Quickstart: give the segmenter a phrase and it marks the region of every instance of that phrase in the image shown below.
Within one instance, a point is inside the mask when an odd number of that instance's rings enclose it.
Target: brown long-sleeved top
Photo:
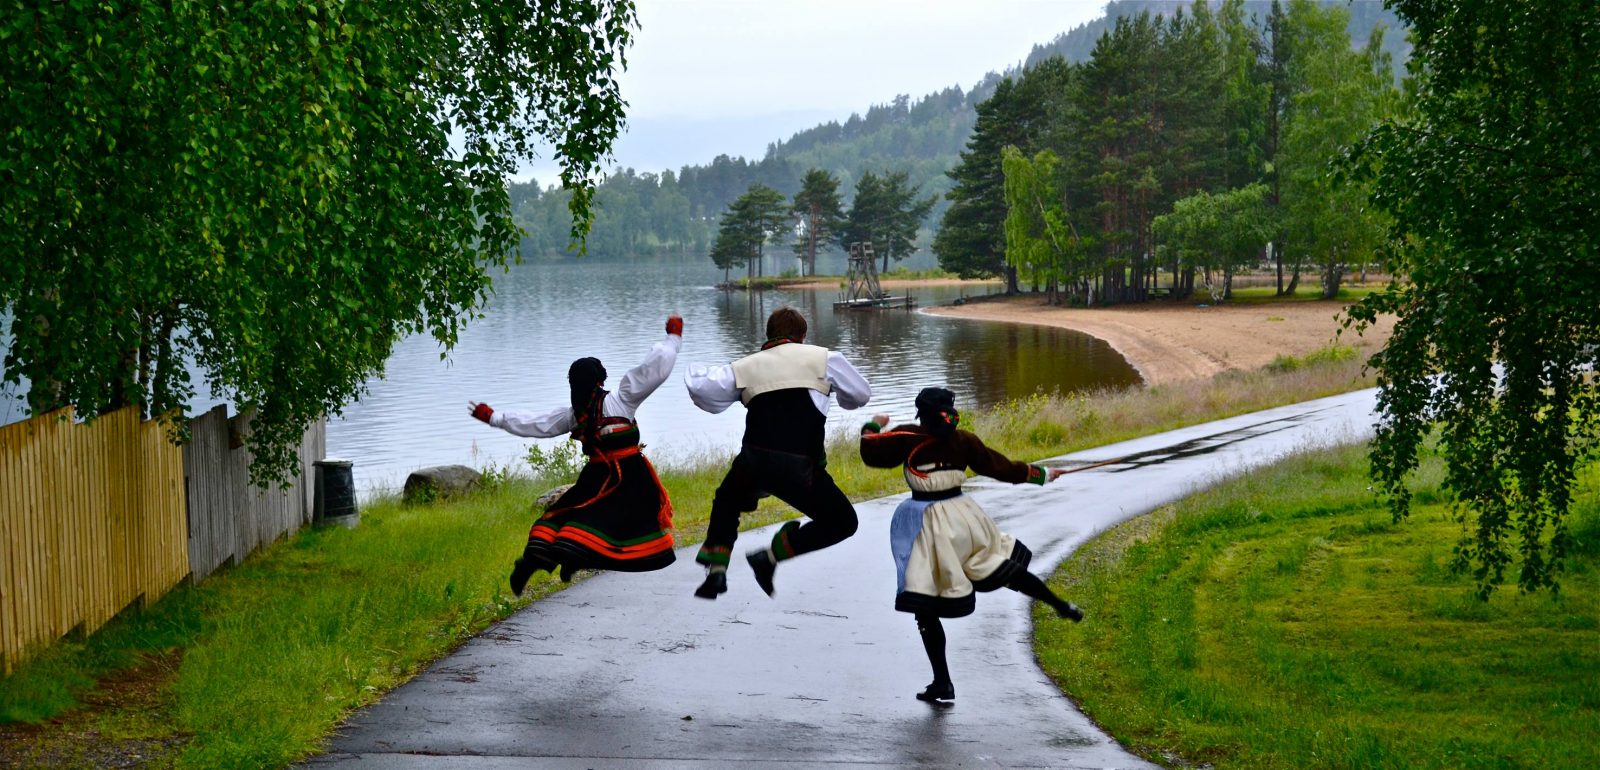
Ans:
[[[862,430],[860,452],[863,462],[870,467],[887,468],[907,464],[920,471],[970,469],[979,474],[1010,483],[1045,483],[1046,475],[1043,467],[1014,461],[995,450],[988,448],[975,434],[959,429],[942,438],[933,438],[918,424],[899,425],[883,432],[873,423],[868,423]]]

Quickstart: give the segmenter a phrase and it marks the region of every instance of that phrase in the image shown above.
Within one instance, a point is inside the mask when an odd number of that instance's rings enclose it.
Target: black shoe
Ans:
[[[564,563],[559,566],[559,578],[564,583],[571,583],[579,568],[569,564]]]
[[[1063,601],[1060,605],[1056,606],[1055,610],[1059,617],[1068,619],[1074,622],[1080,622],[1084,619],[1084,614],[1082,610],[1071,602]]]
[[[511,588],[515,596],[520,597],[531,577],[539,568],[533,559],[523,557],[516,560],[509,579]]]
[[[936,681],[928,685],[925,690],[915,696],[919,700],[926,702],[935,703],[942,701],[953,701],[955,697],[953,683]]]
[[[776,564],[766,549],[751,552],[747,553],[747,561],[754,573],[757,583],[769,597],[774,596],[774,584],[773,579],[775,572]]]
[[[703,583],[695,590],[694,595],[699,598],[710,600],[714,600],[721,594],[727,591],[726,571],[714,571],[708,573]]]

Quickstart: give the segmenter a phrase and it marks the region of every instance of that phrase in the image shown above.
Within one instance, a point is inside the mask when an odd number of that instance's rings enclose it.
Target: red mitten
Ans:
[[[487,424],[490,423],[493,412],[493,409],[487,403],[479,403],[471,410],[471,416]]]
[[[681,316],[674,314],[669,316],[666,322],[666,333],[670,335],[675,335],[681,337],[683,329],[683,320]]]

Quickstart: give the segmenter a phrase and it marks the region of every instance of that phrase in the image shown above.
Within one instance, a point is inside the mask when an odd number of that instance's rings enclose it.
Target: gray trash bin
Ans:
[[[317,526],[336,525],[352,528],[358,524],[359,516],[353,480],[353,461],[329,458],[314,462],[314,500],[313,521]]]

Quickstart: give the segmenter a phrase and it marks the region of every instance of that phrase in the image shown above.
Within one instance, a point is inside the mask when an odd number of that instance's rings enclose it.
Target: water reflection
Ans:
[[[651,457],[668,465],[706,456],[725,457],[736,445],[743,426],[742,408],[711,416],[693,407],[680,382],[690,362],[723,364],[760,348],[768,314],[785,303],[802,310],[811,325],[809,341],[842,351],[874,385],[874,400],[867,412],[884,411],[909,420],[917,390],[939,384],[957,391],[961,408],[979,407],[1036,392],[1138,384],[1138,374],[1104,342],[1067,330],[948,319],[904,310],[833,312],[839,289],[725,293],[710,288],[721,273],[699,261],[689,264],[527,264],[495,277],[496,294],[481,318],[471,322],[446,360],[431,337],[411,337],[396,345],[383,377],[368,382],[368,393],[329,424],[329,455],[354,459],[358,483],[366,489],[398,487],[410,471],[427,465],[509,463],[524,455],[530,442],[484,426],[467,417],[466,401],[481,400],[501,408],[546,409],[566,402],[565,371],[575,357],[601,357],[611,373],[610,386],[661,337],[664,318],[673,311],[686,317],[685,343],[674,375],[638,414]],[[929,287],[910,291],[922,306],[948,302],[973,291],[959,287]],[[834,409],[829,418],[833,430],[851,429],[868,415]]]

